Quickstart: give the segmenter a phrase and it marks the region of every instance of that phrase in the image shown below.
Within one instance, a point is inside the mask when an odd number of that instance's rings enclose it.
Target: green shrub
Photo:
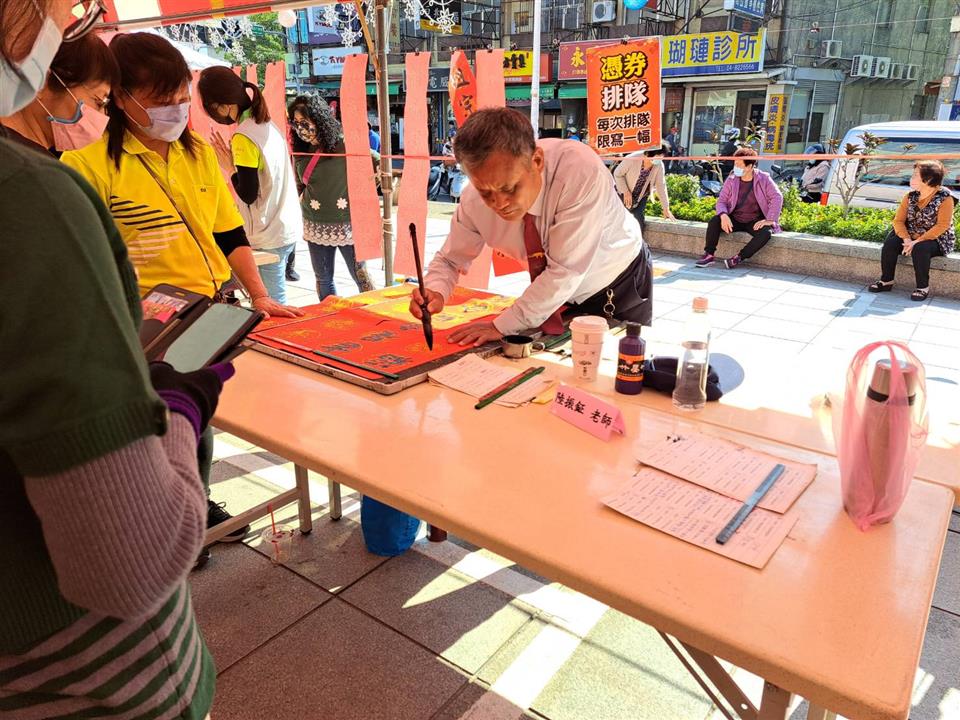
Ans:
[[[780,220],[781,227],[786,231],[831,237],[846,238],[882,243],[891,229],[895,211],[890,209],[870,208],[851,208],[845,217],[842,206],[834,205],[825,206],[802,202],[797,185],[791,185],[782,189],[784,196],[784,202]],[[708,222],[715,214],[716,197],[697,198],[699,183],[695,176],[669,174],[666,178],[672,212],[678,220]],[[648,204],[646,213],[648,217],[662,217],[662,209],[658,201],[652,201]],[[957,235],[960,240],[960,203],[956,204],[954,219]],[[955,249],[960,250],[960,241]]]

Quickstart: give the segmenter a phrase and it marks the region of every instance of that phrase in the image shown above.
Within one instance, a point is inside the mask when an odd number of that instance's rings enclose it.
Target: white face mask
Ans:
[[[148,137],[167,142],[173,142],[180,138],[189,121],[189,114],[192,102],[183,103],[152,108],[145,108],[131,95],[127,93],[128,97],[136,103],[147,114],[151,121],[150,125],[144,126],[131,119]]]
[[[18,67],[0,59],[0,118],[14,114],[33,101],[44,84],[49,69],[62,41],[62,34],[57,25],[50,17],[46,17],[30,52]]]
[[[733,168],[733,173],[736,177],[740,177],[744,175],[745,169],[746,168],[734,166],[736,167]]]

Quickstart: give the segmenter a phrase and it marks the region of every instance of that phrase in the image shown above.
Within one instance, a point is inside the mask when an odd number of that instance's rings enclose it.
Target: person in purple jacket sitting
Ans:
[[[769,174],[756,168],[757,152],[751,148],[744,147],[736,150],[733,172],[724,183],[716,204],[717,214],[709,222],[706,229],[704,253],[696,262],[696,267],[706,267],[714,263],[720,234],[741,231],[750,233],[752,239],[734,256],[724,260],[725,267],[732,269],[751,257],[767,244],[773,232],[780,232],[779,219],[783,203],[783,196]]]

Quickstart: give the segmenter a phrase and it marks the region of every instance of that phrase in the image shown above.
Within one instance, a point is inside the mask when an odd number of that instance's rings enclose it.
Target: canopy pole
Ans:
[[[354,0],[354,3],[370,57],[376,73],[379,75],[379,58],[376,52],[375,46],[370,34],[366,16],[362,6],[361,0]]]
[[[393,195],[392,176],[392,143],[390,119],[389,90],[389,74],[387,58],[387,46],[388,30],[387,13],[390,0],[377,0],[375,22],[377,58],[376,68],[378,111],[381,140],[381,160],[380,164],[382,201],[382,234],[385,288],[394,284],[394,258],[392,204]]]
[[[536,138],[539,128],[540,94],[540,54],[541,14],[541,0],[535,0],[533,10],[534,14],[533,37],[533,62],[530,92],[531,105],[530,114],[530,120]]]

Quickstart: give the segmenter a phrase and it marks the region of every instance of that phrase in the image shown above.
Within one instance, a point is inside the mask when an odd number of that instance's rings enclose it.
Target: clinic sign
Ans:
[[[588,130],[591,145],[600,155],[626,153],[659,146],[661,139],[660,39],[655,36],[630,42],[591,48],[587,51],[587,98]]]
[[[758,20],[763,20],[765,11],[765,0],[724,0],[723,5],[724,11],[731,12],[741,16]]]
[[[764,152],[779,152],[782,147],[787,111],[786,104],[787,100],[785,94],[772,94],[768,97],[766,132],[764,147]]]
[[[765,41],[765,30],[755,33],[743,34],[732,31],[671,36],[661,38],[661,55],[662,77],[669,77],[760,72],[763,68]],[[593,41],[560,43],[558,80],[586,80],[586,53],[590,48],[609,46],[620,41],[601,40]]]
[[[342,76],[345,58],[350,55],[359,54],[362,50],[358,47],[345,48],[340,47],[338,48],[328,48],[314,49],[312,55],[313,75],[318,76]]]
[[[503,67],[504,80],[506,84],[530,83],[532,79],[533,65],[533,52],[529,50],[504,50]],[[552,74],[552,55],[548,52],[543,52],[540,57],[540,82],[549,82]]]

